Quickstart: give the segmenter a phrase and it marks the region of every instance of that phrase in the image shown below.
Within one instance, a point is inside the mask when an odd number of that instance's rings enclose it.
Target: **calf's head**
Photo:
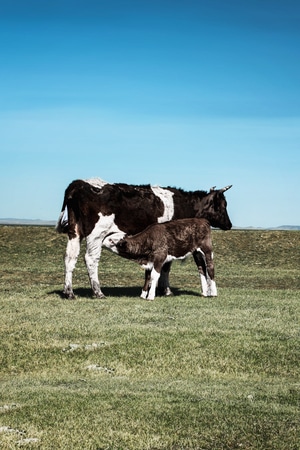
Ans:
[[[116,246],[118,250],[122,250],[122,248],[124,252],[125,251],[127,247],[127,242],[125,237],[121,239],[115,243],[115,247]]]
[[[146,254],[148,254],[148,250],[147,243],[145,243],[144,237],[140,238],[133,236],[129,236],[125,235],[124,237],[115,243],[116,250],[119,255],[125,258],[137,261],[144,261],[145,257],[147,261],[147,258]]]
[[[128,248],[127,235],[126,235],[121,239],[119,240],[114,244],[116,248],[117,252],[120,256],[128,257],[128,253],[133,250]]]

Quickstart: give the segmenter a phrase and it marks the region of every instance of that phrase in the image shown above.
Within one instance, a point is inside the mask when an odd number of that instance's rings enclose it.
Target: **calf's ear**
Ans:
[[[117,244],[116,244],[118,248],[125,250],[123,249],[125,249],[127,244],[126,241],[127,240],[122,239],[120,240],[119,240]]]

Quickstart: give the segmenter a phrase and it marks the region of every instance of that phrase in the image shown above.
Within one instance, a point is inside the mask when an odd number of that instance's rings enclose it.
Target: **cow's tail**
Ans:
[[[68,231],[68,210],[66,202],[64,201],[61,212],[60,214],[55,228],[58,233],[67,233]]]
[[[75,233],[74,227],[76,223],[78,226],[78,215],[76,215],[75,210],[78,211],[78,206],[75,199],[74,201],[74,195],[76,198],[76,193],[82,184],[82,180],[75,180],[68,186],[65,192],[64,199],[61,212],[57,222],[56,227],[57,232],[62,233],[71,233],[71,234]]]
[[[68,216],[68,208],[67,204],[68,200],[68,195],[67,191],[69,190],[66,190],[62,207],[61,212],[60,214],[55,228],[58,233],[68,233],[68,227],[69,223]]]

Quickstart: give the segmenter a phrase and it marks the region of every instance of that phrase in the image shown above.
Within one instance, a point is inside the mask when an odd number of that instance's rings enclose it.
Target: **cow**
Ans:
[[[98,266],[103,245],[111,250],[116,251],[111,239],[122,239],[125,234],[133,235],[143,230],[149,225],[155,223],[162,223],[175,219],[199,217],[207,218],[211,226],[227,230],[232,227],[227,211],[227,204],[224,194],[232,185],[219,189],[211,188],[209,192],[203,191],[187,191],[171,187],[163,188],[158,186],[144,185],[131,185],[123,183],[111,184],[97,178],[86,180],[76,180],[70,183],[65,192],[62,208],[56,227],[57,232],[68,234],[68,241],[65,256],[65,278],[63,294],[68,299],[75,298],[72,286],[72,276],[80,250],[81,239],[86,239],[86,248],[85,259],[93,295],[98,298],[104,298],[100,285],[98,275]],[[165,295],[171,295],[169,284],[169,277],[170,263],[166,263],[162,271],[162,276],[159,282],[159,287]]]
[[[125,236],[116,242],[111,238],[111,243],[115,246],[118,254],[123,257],[134,261],[141,265],[146,271],[145,283],[141,293],[141,297],[148,300],[154,300],[157,284],[163,265],[166,263],[176,259],[184,259],[192,254],[199,271],[203,296],[217,296],[216,284],[214,278],[214,269],[212,249],[211,229],[208,220],[201,218],[188,218],[184,219],[173,220],[168,222],[150,225],[143,231],[133,236]]]

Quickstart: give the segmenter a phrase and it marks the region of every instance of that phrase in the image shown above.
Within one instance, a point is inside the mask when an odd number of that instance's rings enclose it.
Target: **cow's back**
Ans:
[[[135,234],[146,228],[149,225],[158,222],[159,218],[163,216],[164,212],[164,205],[161,199],[153,193],[150,185],[138,186],[123,184],[113,184],[111,185],[105,185],[101,191],[101,208],[106,211],[106,214],[115,214],[114,222],[118,228],[128,234]]]
[[[155,195],[150,185],[138,186],[123,184],[98,183],[81,180],[74,180],[68,187],[65,192],[65,198],[63,208],[67,207],[69,231],[76,225],[79,229],[82,236],[88,236],[94,229],[98,221],[103,217],[102,221],[113,222],[118,229],[128,234],[135,234],[146,228],[150,224],[158,222],[160,217],[164,216],[164,204],[160,197]],[[107,220],[110,216],[111,220]]]

